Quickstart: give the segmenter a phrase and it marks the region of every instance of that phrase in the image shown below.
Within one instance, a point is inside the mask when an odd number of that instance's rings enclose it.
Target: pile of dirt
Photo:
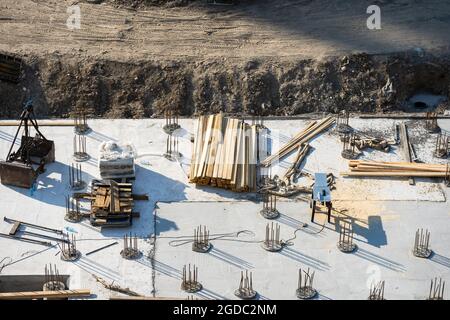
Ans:
[[[22,81],[18,84],[0,81],[0,118],[15,118],[20,112],[23,102],[30,97],[34,100],[39,115],[53,117],[66,117],[76,106],[90,107],[94,116],[116,118],[135,118],[159,116],[167,109],[177,110],[182,115],[189,116],[222,111],[231,114],[258,115],[277,115],[288,116],[311,112],[337,112],[344,109],[355,112],[388,112],[406,109],[406,100],[417,92],[427,92],[440,95],[449,96],[450,88],[450,58],[444,56],[422,55],[415,52],[393,55],[375,55],[359,54],[324,60],[270,61],[266,59],[236,62],[218,60],[204,61],[192,61],[180,60],[168,62],[158,61],[120,62],[96,58],[84,58],[55,54],[37,57],[25,57],[25,72]]]

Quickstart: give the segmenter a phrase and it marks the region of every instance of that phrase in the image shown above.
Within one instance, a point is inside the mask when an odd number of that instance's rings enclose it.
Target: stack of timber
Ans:
[[[201,185],[207,185],[229,189],[240,192],[256,191],[257,163],[257,140],[258,130],[257,125],[250,125],[241,120],[232,118],[224,117],[221,113],[216,115],[202,116],[197,121],[189,178],[191,183],[195,183]]]
[[[263,160],[261,164],[266,167],[269,167],[273,162],[278,161],[302,145],[308,142],[317,135],[332,126],[335,121],[335,117],[328,117],[318,121],[314,121],[309,124],[305,129],[300,132],[295,136],[286,144],[282,147],[275,153]]]
[[[350,172],[344,172],[340,174],[343,176],[361,176],[372,177],[370,176],[379,177],[441,177],[445,178],[446,176],[447,165],[441,164],[409,163],[411,162],[383,162],[367,161],[351,160],[349,163]]]
[[[105,181],[93,180],[91,188],[91,194],[74,194],[78,198],[82,198],[91,201],[90,223],[94,226],[109,227],[125,227],[131,225],[133,217],[139,217],[139,212],[133,212],[134,204],[134,200],[148,200],[148,197],[144,195],[136,195],[132,194],[132,183],[118,183],[112,180]]]

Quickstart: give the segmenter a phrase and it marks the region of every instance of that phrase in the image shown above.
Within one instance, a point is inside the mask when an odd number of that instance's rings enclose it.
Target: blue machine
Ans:
[[[314,222],[315,211],[316,207],[316,203],[318,202],[327,207],[328,211],[328,222],[330,222],[332,206],[331,197],[331,191],[328,185],[327,174],[323,173],[315,173],[315,181],[312,192],[312,201],[311,205],[312,211],[311,222]]]

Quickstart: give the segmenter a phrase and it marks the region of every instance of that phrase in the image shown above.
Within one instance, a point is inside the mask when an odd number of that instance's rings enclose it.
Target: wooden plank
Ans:
[[[350,171],[352,172],[341,172],[342,177],[343,176],[354,176],[381,177],[431,177],[429,178],[436,177],[445,177],[447,173],[437,172],[424,172],[402,171],[389,171],[367,172],[356,172]]]
[[[214,119],[214,115],[209,115],[208,119],[204,141],[202,149],[202,152],[198,167],[196,177],[200,178],[204,177],[205,165],[209,151],[209,146],[211,137],[211,133],[213,125]]]
[[[262,161],[262,165],[266,166],[270,166],[276,159],[280,160],[302,144],[308,142],[317,135],[330,127],[334,123],[335,119],[332,117],[328,117],[313,124],[309,124],[304,130],[299,133],[292,139],[286,144],[280,148],[280,150],[270,156]]]
[[[73,290],[69,290],[49,291],[36,291],[20,292],[16,292],[0,293],[0,300],[19,299],[30,299],[53,298],[59,298],[82,297],[88,297],[92,294],[89,289],[77,289]]]

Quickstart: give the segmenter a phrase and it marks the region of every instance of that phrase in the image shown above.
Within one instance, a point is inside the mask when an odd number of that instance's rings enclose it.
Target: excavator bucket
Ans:
[[[44,163],[51,163],[55,161],[55,145],[53,141],[30,137],[22,136],[21,143],[22,148],[27,145],[32,145],[33,147],[29,149],[29,156],[38,158],[44,160]]]
[[[10,185],[25,188],[31,188],[36,179],[37,175],[37,171],[34,170],[33,167],[19,162],[12,162],[0,161],[0,173],[1,183],[5,185]]]
[[[55,162],[55,146],[53,141],[23,136],[22,135],[21,144],[23,146],[28,145],[32,145],[33,147],[29,149],[29,155],[32,160],[36,158],[38,164],[34,166],[15,161],[0,161],[0,175],[1,183],[5,185],[11,185],[26,188],[31,188],[39,173],[43,172],[44,168],[44,164]]]
[[[45,164],[55,162],[55,146],[54,142],[45,138],[40,131],[36,119],[33,109],[32,101],[30,99],[25,105],[20,117],[20,123],[5,161],[0,161],[0,175],[1,183],[5,185],[9,185],[26,188],[31,188],[36,180],[37,176],[44,171]],[[24,132],[21,139],[20,148],[13,152],[14,147],[18,136],[22,128]],[[35,129],[36,133],[35,137],[30,137],[30,130],[31,126]]]

